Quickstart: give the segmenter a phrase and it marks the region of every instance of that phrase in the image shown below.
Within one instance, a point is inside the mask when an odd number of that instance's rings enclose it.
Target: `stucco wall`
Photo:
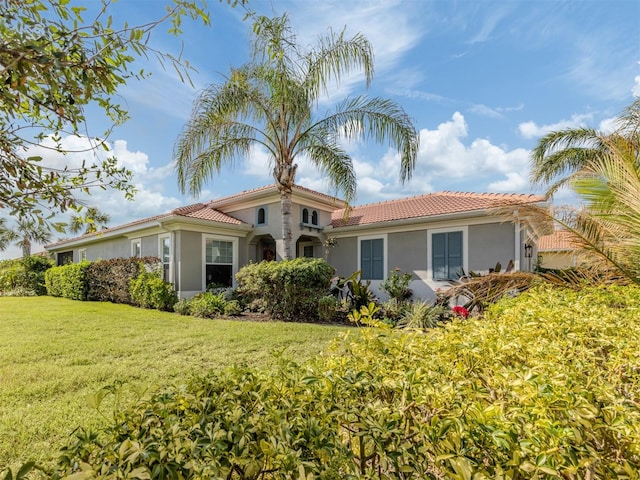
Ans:
[[[86,246],[86,256],[87,260],[94,261],[100,259],[127,258],[131,256],[131,244],[129,239],[125,238],[120,238],[116,239],[109,239],[99,243],[91,244]],[[74,250],[74,261],[79,261],[79,251],[84,247],[76,247]]]
[[[203,257],[202,254],[202,234],[197,232],[187,231],[182,231],[178,233],[180,238],[179,245],[179,259],[181,272],[180,273],[180,290],[190,292],[202,290],[203,277],[202,268]]]
[[[515,254],[515,228],[513,224],[507,223],[490,223],[492,224],[475,225],[471,225],[468,230],[469,234],[469,270],[479,272],[487,272],[490,268],[494,268],[497,262],[501,262],[503,272],[506,268],[510,260],[516,261]]]
[[[417,231],[388,234],[388,269],[391,270],[398,268],[404,272],[412,272],[426,269],[427,263],[427,230]],[[384,273],[388,276],[388,271]]]
[[[356,237],[338,238],[338,245],[330,250],[328,258],[328,262],[336,268],[337,275],[342,276],[348,276],[358,269],[357,260],[357,241]]]

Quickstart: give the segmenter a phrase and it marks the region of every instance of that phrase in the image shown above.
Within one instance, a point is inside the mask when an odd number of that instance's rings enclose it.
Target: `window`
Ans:
[[[212,284],[228,286],[232,286],[233,264],[233,242],[213,239],[206,239],[205,248],[205,286]]]
[[[79,252],[79,261],[81,262],[86,260],[86,249],[80,249]]]
[[[140,258],[142,257],[141,246],[141,239],[135,239],[131,241],[131,257],[136,257]]]
[[[308,258],[314,258],[314,249],[313,245],[305,245],[303,248],[303,257]]]
[[[384,242],[383,238],[376,238],[374,239],[364,239],[360,241],[360,267],[362,271],[362,279],[367,280],[382,280],[384,277]]]
[[[59,252],[57,255],[57,265],[60,266],[65,265],[71,263],[73,263],[73,251],[68,251],[66,252]]]
[[[463,269],[463,231],[454,231],[452,232],[434,233],[432,236],[432,258],[433,280],[457,280]]]
[[[159,237],[159,255],[163,268],[163,280],[170,282],[171,252],[171,239],[169,235]]]
[[[267,217],[266,208],[264,207],[260,207],[257,209],[256,218],[256,224],[259,225],[266,225],[267,223]]]
[[[314,210],[304,207],[301,212],[301,224],[307,226],[311,226],[318,227],[319,218],[318,211]]]

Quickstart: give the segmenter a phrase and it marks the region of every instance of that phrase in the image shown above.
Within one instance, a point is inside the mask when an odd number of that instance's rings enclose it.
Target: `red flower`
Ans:
[[[464,319],[468,318],[469,314],[469,312],[465,307],[459,306],[454,306],[452,310],[455,315],[459,316]]]

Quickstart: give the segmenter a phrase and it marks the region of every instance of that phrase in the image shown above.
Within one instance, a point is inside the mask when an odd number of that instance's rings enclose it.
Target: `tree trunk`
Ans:
[[[292,192],[290,187],[280,188],[282,225],[282,236],[284,248],[284,260],[289,260],[294,258],[292,240],[292,213],[291,211],[292,207],[291,196]]]
[[[22,244],[22,252],[23,258],[26,258],[30,256],[31,252],[31,242],[27,239],[23,239]]]

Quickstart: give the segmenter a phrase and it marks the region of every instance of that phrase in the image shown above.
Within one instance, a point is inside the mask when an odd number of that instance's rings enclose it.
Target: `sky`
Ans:
[[[375,75],[369,90],[357,72],[347,78],[317,105],[320,112],[329,112],[334,102],[349,96],[367,95],[392,99],[406,110],[420,134],[420,147],[412,180],[401,184],[398,156],[386,146],[366,141],[344,145],[353,160],[358,182],[356,205],[445,190],[480,192],[541,193],[542,189],[529,183],[529,153],[540,137],[551,131],[581,126],[610,130],[614,119],[640,95],[640,3],[636,0],[361,0],[250,0],[246,8],[270,17],[287,13],[301,45],[315,45],[319,35],[344,29],[347,35],[364,34],[372,44],[375,57]],[[153,56],[137,63],[153,75],[148,79],[129,81],[116,98],[129,112],[131,120],[113,130],[107,141],[113,155],[132,172],[137,192],[134,201],[127,201],[119,191],[96,191],[85,203],[111,215],[110,227],[166,212],[182,205],[209,200],[269,184],[273,181],[266,152],[256,148],[248,159],[240,159],[211,179],[197,198],[179,192],[172,156],[174,144],[191,113],[198,92],[210,84],[223,82],[229,70],[250,61],[251,21],[246,19],[246,9],[215,0],[208,1],[212,25],[186,20],[180,38],[167,34],[168,25],[158,27],[149,38],[151,47],[186,58],[194,69],[190,75],[193,85],[183,82],[171,67],[161,65]],[[122,0],[111,5],[115,24],[140,25],[162,16],[166,2],[158,0]],[[321,175],[305,158],[300,158],[296,184],[334,195]],[[47,166],[77,165],[86,154],[57,155],[36,146],[28,153],[42,156]],[[110,126],[97,108],[87,109],[87,132],[98,137]],[[87,138],[69,137],[62,140],[69,150],[81,150],[88,142]],[[0,253],[0,259],[21,256],[17,246]],[[556,205],[572,199],[567,192],[554,198]]]

